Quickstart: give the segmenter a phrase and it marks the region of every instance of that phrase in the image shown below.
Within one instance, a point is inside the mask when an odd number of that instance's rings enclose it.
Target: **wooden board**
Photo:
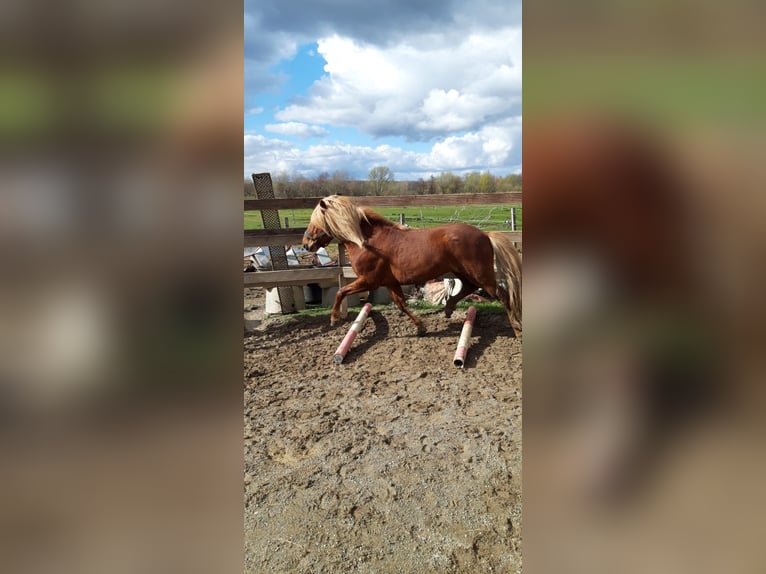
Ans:
[[[409,195],[395,196],[363,196],[350,198],[357,204],[371,207],[428,206],[479,205],[510,205],[522,203],[522,192],[503,192],[502,193],[484,194]],[[322,197],[307,198],[244,200],[244,210],[248,211],[272,209],[285,209],[314,208]]]
[[[278,230],[248,230],[244,231],[244,246],[248,247],[271,246],[300,245],[303,238],[303,229],[286,228]],[[522,231],[502,231],[507,235],[515,242],[522,242]]]
[[[342,277],[346,279],[355,279],[356,275],[350,267],[345,267],[341,270],[337,267],[322,268],[294,269],[279,271],[268,271],[244,273],[244,287],[262,286],[268,288],[279,286],[304,285],[311,283],[338,281]]]

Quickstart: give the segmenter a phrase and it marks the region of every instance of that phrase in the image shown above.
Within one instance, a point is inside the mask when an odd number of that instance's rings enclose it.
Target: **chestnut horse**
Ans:
[[[347,197],[334,195],[320,200],[311,216],[310,223],[304,234],[303,247],[313,252],[326,245],[334,238],[346,248],[357,279],[339,290],[335,298],[331,316],[331,324],[335,324],[340,317],[340,305],[344,298],[355,293],[387,287],[394,302],[401,311],[407,314],[416,326],[419,334],[426,332],[423,322],[406,306],[401,284],[419,284],[451,272],[462,281],[462,289],[448,299],[445,309],[446,316],[450,317],[459,301],[480,287],[500,301],[506,309],[512,329],[517,336],[521,333],[521,258],[510,239],[501,232],[484,232],[468,224],[454,223],[427,229],[410,229],[389,220],[372,210],[358,206]]]

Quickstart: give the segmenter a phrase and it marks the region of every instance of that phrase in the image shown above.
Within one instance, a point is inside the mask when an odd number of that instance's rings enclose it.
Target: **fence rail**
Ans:
[[[250,247],[282,246],[298,244],[302,241],[304,229],[286,228],[275,230],[244,230],[244,247]],[[502,231],[507,235],[515,242],[520,243],[522,240],[522,231]]]
[[[502,205],[522,203],[522,192],[503,192],[488,194],[411,195],[393,196],[367,196],[353,197],[352,200],[359,205],[374,207],[441,206],[474,205]],[[357,278],[352,269],[343,266],[345,255],[342,248],[339,252],[339,265],[321,268],[309,268],[273,271],[262,271],[244,274],[244,287],[262,286],[270,288],[278,286],[305,285],[311,283],[330,281],[338,281],[341,285],[347,280]],[[267,246],[281,246],[297,244],[302,241],[304,229],[285,228],[281,229],[244,230],[244,247]],[[314,208],[322,197],[275,199],[252,199],[244,200],[244,211]],[[514,242],[522,243],[522,231],[504,231]]]
[[[522,192],[501,192],[488,194],[452,194],[420,195],[382,196],[362,196],[350,198],[359,205],[377,207],[438,206],[511,204],[520,204],[522,200]],[[249,211],[269,209],[287,209],[314,208],[322,197],[310,197],[308,198],[274,199],[244,199],[244,210]]]

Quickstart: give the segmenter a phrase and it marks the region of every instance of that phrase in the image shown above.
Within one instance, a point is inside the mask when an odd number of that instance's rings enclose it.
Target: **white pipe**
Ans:
[[[372,306],[370,303],[366,303],[361,310],[356,318],[339,346],[335,352],[334,357],[334,362],[338,364],[342,363],[357,334],[361,329],[368,316]]]
[[[454,367],[463,368],[467,351],[470,344],[470,339],[476,315],[476,308],[472,305],[468,310],[458,343],[458,344],[453,361]]]

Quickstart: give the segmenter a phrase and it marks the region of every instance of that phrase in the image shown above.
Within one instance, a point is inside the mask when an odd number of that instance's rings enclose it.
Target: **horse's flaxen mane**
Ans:
[[[361,207],[369,223],[373,225],[378,225],[392,227],[399,229],[405,230],[408,228],[396,222],[390,220],[384,216],[370,209],[365,207]]]
[[[320,228],[338,240],[352,242],[362,248],[365,241],[361,226],[363,221],[376,225],[394,226],[398,228],[404,228],[369,209],[358,206],[349,198],[344,196],[332,195],[322,199],[312,212],[310,223]]]

